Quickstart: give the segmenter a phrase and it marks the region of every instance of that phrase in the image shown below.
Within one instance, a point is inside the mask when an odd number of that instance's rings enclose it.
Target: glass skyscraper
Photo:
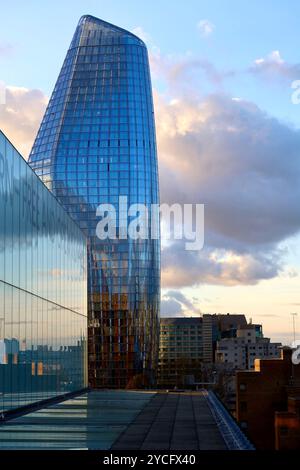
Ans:
[[[86,239],[82,232],[17,151],[0,130],[0,414],[23,406],[85,388],[87,384],[87,291]]]
[[[150,237],[151,226],[153,235],[154,219],[148,225],[149,238],[145,239],[109,239],[102,241],[96,236],[96,228],[99,218],[96,214],[97,206],[102,203],[112,204],[116,207],[117,215],[131,221],[126,212],[118,213],[119,196],[128,196],[128,205],[141,203],[148,207],[159,202],[157,161],[153,104],[147,50],[144,43],[132,33],[91,16],[83,16],[79,22],[38,133],[29,160],[31,166],[60,201],[88,237],[88,308],[89,330],[89,383],[95,387],[126,387],[152,384],[157,362],[159,327],[160,270],[160,240],[156,232],[156,240]]]

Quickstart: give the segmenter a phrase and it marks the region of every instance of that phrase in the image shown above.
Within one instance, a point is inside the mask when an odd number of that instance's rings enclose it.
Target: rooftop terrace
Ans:
[[[207,450],[248,449],[252,447],[239,429],[234,421],[215,397],[206,391],[194,392],[116,391],[103,391],[90,392],[7,421],[0,425],[0,449],[46,449],[50,450],[69,449],[126,450]]]

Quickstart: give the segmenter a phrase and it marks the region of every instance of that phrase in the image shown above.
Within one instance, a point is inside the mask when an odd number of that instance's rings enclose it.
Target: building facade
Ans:
[[[43,400],[85,388],[87,384],[87,347],[86,240],[81,231],[4,135],[0,131],[0,344],[0,413]]]
[[[159,365],[158,372],[158,382],[160,386],[179,386],[190,385],[201,382],[212,385],[217,382],[219,376],[224,372],[228,375],[229,367],[219,368],[215,362],[215,350],[218,339],[236,336],[239,325],[248,325],[244,315],[225,314],[204,314],[200,317],[169,317],[161,318],[160,327]]]
[[[201,379],[201,367],[203,360],[203,319],[199,317],[192,317],[190,318],[184,317],[161,318],[160,325],[160,338],[159,357],[158,380],[158,385],[172,387],[182,387],[188,385],[192,385]]]
[[[286,411],[275,412],[275,450],[300,450],[300,387],[298,387],[297,394],[295,397],[293,394],[287,398],[287,402]]]
[[[292,350],[284,347],[281,351],[281,357],[274,359],[255,359],[254,371],[237,371],[236,376],[237,381],[236,388],[236,417],[244,431],[259,450],[298,448],[297,437],[299,438],[299,421],[296,397],[300,397],[300,365],[294,365],[292,361]]]
[[[151,384],[157,364],[159,326],[160,264],[159,225],[149,210],[147,238],[140,237],[123,239],[120,235],[121,220],[127,224],[133,219],[126,210],[134,204],[142,204],[148,209],[159,201],[157,160],[154,117],[149,66],[146,46],[140,39],[127,31],[91,16],[84,16],[80,20],[64,62],[28,161],[32,167],[58,199],[88,237],[88,307],[89,329],[89,384],[94,387],[130,387],[138,383]],[[96,233],[96,228],[102,217],[96,214],[99,204],[113,205],[117,219],[116,239],[100,240]],[[128,199],[121,209],[118,205],[120,195]]]
[[[233,369],[239,369],[250,370],[254,368],[254,362],[256,358],[279,358],[281,353],[281,343],[272,343],[269,338],[264,338],[262,335],[262,330],[261,325],[257,325],[249,324],[249,325],[236,329],[236,336],[222,339],[217,342],[215,357],[216,363],[231,365]]]
[[[244,314],[229,314],[231,313],[224,314],[216,313],[211,315],[212,329],[213,351],[213,360],[215,360],[215,354],[217,343],[220,340],[224,338],[231,338],[236,337],[236,333],[238,329],[247,326],[247,320]]]

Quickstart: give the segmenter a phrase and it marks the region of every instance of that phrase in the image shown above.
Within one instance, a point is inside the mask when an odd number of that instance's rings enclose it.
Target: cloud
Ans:
[[[162,185],[162,200],[175,201],[179,190],[184,202],[203,202],[210,206],[206,218],[210,227],[216,231],[216,240],[221,235],[248,243],[268,243],[280,240],[299,231],[300,213],[298,209],[299,191],[299,166],[300,132],[291,128],[268,116],[252,103],[240,101],[233,101],[230,97],[222,95],[214,95],[202,101],[173,100],[170,104],[156,99],[158,122],[158,136],[163,179],[165,172],[173,174],[178,183],[177,188],[173,185]]]
[[[213,85],[220,87],[225,79],[232,77],[237,73],[233,70],[218,70],[213,63],[203,57],[194,56],[189,50],[183,54],[163,54],[151,35],[140,26],[137,26],[131,31],[143,40],[147,45],[149,53],[150,66],[152,75],[159,80],[162,78],[168,82],[168,87],[172,85],[178,87],[182,92],[186,87],[190,88],[196,85],[203,85],[203,78]]]
[[[163,295],[161,302],[161,312],[162,316],[188,316],[199,315],[200,311],[182,292],[175,290],[171,290]]]
[[[166,296],[170,297],[177,300],[179,302],[187,309],[190,311],[197,312],[198,312],[198,310],[194,305],[182,292],[174,290],[171,290],[167,292]]]
[[[285,61],[278,50],[273,50],[270,54],[263,58],[256,59],[253,64],[248,71],[254,75],[264,79],[271,80],[278,79],[281,81],[290,81],[300,79],[300,64],[290,64]]]
[[[169,316],[173,317],[176,316],[183,316],[183,312],[182,305],[176,300],[171,298],[167,298],[163,297],[161,300],[161,315],[166,317]]]
[[[165,56],[158,50],[152,49],[149,57],[150,61],[151,69],[153,76],[159,80],[162,79],[173,92],[182,94],[186,92],[190,94],[194,92],[198,87],[197,95],[201,88],[204,89],[204,79],[216,88],[221,88],[225,79],[233,77],[236,73],[232,70],[218,70],[211,62],[206,59],[197,57],[189,53],[179,56],[169,55]]]
[[[202,19],[197,23],[197,27],[201,33],[202,36],[206,37],[211,35],[215,29],[215,25],[210,21],[206,19]]]
[[[48,99],[41,90],[19,87],[7,86],[6,89],[6,97],[5,104],[0,104],[0,128],[12,142],[24,157],[27,158],[31,149],[35,137],[39,126],[47,105]]]
[[[275,254],[271,255],[258,252],[239,254],[233,250],[218,250],[208,244],[201,252],[184,251],[184,245],[180,240],[168,247],[164,248],[162,254],[162,285],[165,289],[166,287],[179,288],[204,284],[225,285],[230,286],[247,284],[252,285],[263,279],[270,279],[276,276],[280,271],[280,266],[279,261]]]
[[[216,95],[208,97],[202,101],[176,99],[169,103],[156,94],[157,128],[161,175],[161,196],[162,202],[194,202],[206,204],[206,233],[209,228],[211,240],[216,247],[230,248],[234,240],[236,250],[242,251],[249,245],[265,245],[272,244],[298,232],[300,227],[300,213],[298,205],[300,194],[300,164],[299,160],[300,142],[300,132],[267,115],[252,103],[241,101],[233,101],[230,97],[223,95]],[[171,180],[177,184],[167,184]]]
[[[287,126],[263,111],[253,103],[241,99],[237,100],[223,93],[201,96],[196,86],[190,93],[180,94],[180,88],[165,74],[169,89],[163,93],[155,92],[155,100],[160,177],[161,203],[205,203],[205,249],[198,253],[185,251],[180,241],[165,247],[162,254],[162,284],[168,287],[179,287],[204,283],[229,285],[254,284],[263,279],[270,279],[280,274],[284,267],[285,251],[279,247],[282,241],[300,231],[300,213],[299,209],[300,191],[300,132]]]

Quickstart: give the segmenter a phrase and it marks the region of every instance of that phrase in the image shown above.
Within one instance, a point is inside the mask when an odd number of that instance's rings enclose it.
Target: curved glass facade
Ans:
[[[86,239],[82,232],[3,134],[0,131],[0,413],[69,392],[79,390],[87,386],[87,303],[86,288],[87,282],[86,249]]]
[[[147,50],[143,42],[131,33],[91,16],[83,16],[79,22],[36,139],[30,157],[30,164],[88,236],[88,305],[89,327],[89,374],[90,384],[95,387],[122,387],[152,384],[157,361],[159,326],[160,268],[160,241],[149,236],[153,222],[148,223],[149,239],[121,239],[101,241],[96,235],[96,226],[100,219],[96,215],[96,208],[101,203],[114,204],[118,217],[128,217],[126,212],[118,213],[118,196],[127,196],[129,205],[139,203],[145,204],[148,208],[159,201],[157,161],[154,116]]]

